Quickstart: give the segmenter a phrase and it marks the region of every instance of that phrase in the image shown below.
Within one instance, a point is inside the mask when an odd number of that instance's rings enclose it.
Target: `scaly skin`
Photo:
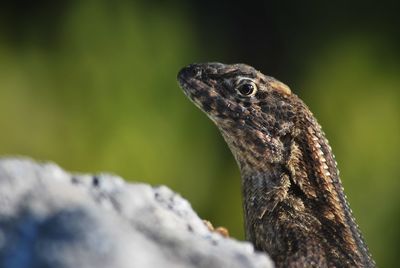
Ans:
[[[374,267],[375,265],[354,219],[343,190],[335,160],[321,127],[308,108],[286,85],[271,77],[266,76],[248,65],[242,64],[227,65],[219,63],[191,64],[178,73],[178,81],[184,92],[218,127],[231,150],[241,170],[246,236],[258,249],[267,252],[275,262],[277,267]]]

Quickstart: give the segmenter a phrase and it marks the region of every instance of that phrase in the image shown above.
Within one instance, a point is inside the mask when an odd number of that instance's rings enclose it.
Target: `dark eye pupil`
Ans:
[[[246,95],[250,95],[254,90],[254,86],[251,84],[247,84],[249,83],[241,85],[238,89],[241,94]]]

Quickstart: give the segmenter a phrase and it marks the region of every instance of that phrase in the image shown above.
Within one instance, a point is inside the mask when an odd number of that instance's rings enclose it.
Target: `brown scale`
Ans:
[[[178,75],[179,82],[185,93],[218,127],[237,161],[241,172],[246,238],[252,242],[257,249],[265,251],[272,257],[277,267],[374,267],[375,264],[356,224],[343,191],[334,157],[323,131],[306,105],[284,84],[271,77],[266,76],[249,66],[242,64],[227,65],[219,63],[192,64],[182,69]]]

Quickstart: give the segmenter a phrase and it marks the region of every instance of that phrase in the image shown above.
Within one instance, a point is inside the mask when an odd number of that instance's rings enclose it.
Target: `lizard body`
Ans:
[[[227,65],[219,63],[191,64],[178,73],[178,80],[184,92],[218,127],[238,163],[241,172],[246,238],[254,244],[256,249],[265,251],[272,257],[277,267],[374,267],[375,265],[354,219],[351,210],[344,194],[335,160],[327,140],[316,119],[306,105],[284,84],[244,64]]]

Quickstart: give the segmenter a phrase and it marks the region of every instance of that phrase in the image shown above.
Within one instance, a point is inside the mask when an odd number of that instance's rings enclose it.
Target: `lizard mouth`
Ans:
[[[178,82],[180,86],[185,94],[196,106],[202,110],[209,111],[211,110],[211,102],[210,91],[212,87],[202,80],[202,70],[200,66],[195,64],[187,66],[180,70],[177,77]]]
[[[202,72],[201,68],[197,65],[192,64],[185,67],[180,70],[177,77],[179,83],[181,88],[184,90],[185,94],[189,94],[191,95],[196,91],[201,90],[199,89],[204,89],[206,85],[200,80]]]

